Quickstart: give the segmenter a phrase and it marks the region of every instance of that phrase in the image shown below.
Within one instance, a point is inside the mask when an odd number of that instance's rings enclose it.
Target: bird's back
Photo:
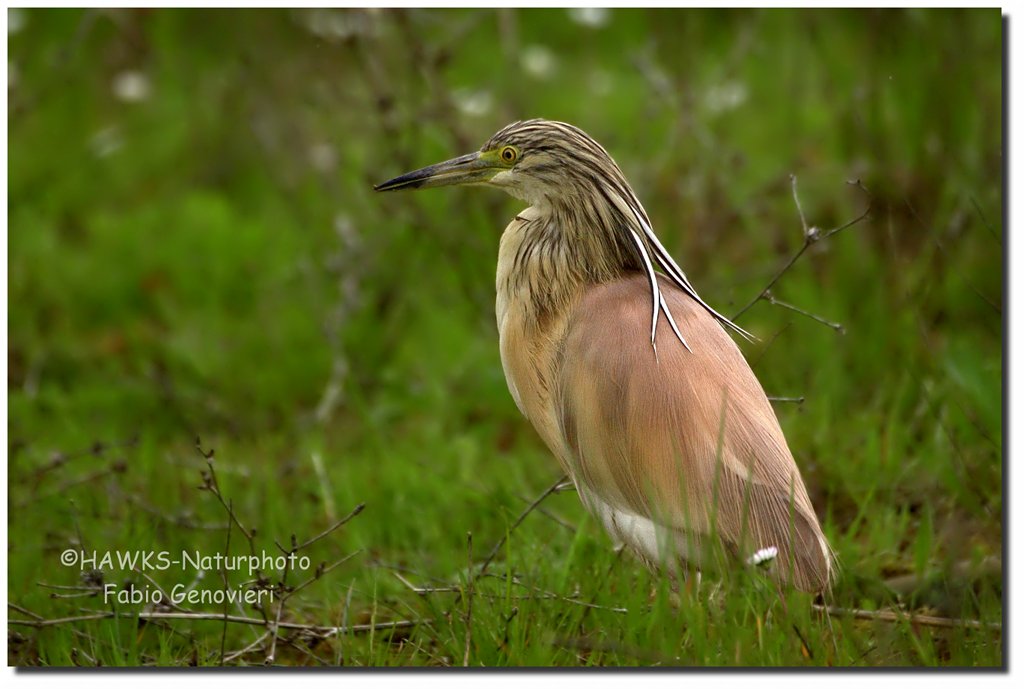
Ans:
[[[775,567],[780,577],[805,590],[824,590],[830,580],[831,556],[799,472],[767,397],[735,343],[706,310],[665,279],[660,280],[662,292],[690,350],[681,345],[662,314],[657,330],[657,357],[650,341],[650,288],[645,278],[638,274],[587,288],[567,318],[561,343],[550,349],[551,362],[536,362],[551,372],[550,413],[559,438],[547,442],[569,468],[585,502],[612,533],[648,560],[663,556],[665,532],[674,540],[676,549],[691,553],[695,541],[700,547],[718,539],[742,559],[762,548],[775,547],[780,551]]]

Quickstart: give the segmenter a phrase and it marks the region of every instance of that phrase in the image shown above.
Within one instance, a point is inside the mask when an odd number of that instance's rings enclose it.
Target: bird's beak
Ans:
[[[502,168],[489,158],[482,156],[480,152],[474,152],[456,158],[404,174],[375,186],[375,191],[386,191],[432,187],[462,184],[477,184],[487,182]]]

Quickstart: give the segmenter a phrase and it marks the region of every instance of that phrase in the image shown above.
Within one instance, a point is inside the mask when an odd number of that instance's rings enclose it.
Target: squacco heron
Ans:
[[[535,118],[509,125],[494,134],[478,151],[399,176],[375,187],[379,191],[471,184],[496,187],[529,204],[505,228],[498,251],[496,310],[502,364],[511,396],[575,484],[582,502],[616,541],[624,544],[650,566],[675,575],[682,563],[699,571],[716,551],[744,560],[766,551],[777,555],[769,570],[778,579],[809,591],[825,591],[832,577],[832,557],[798,469],[768,398],[727,330],[750,336],[703,301],[654,232],[647,214],[618,166],[602,146],[576,126]]]

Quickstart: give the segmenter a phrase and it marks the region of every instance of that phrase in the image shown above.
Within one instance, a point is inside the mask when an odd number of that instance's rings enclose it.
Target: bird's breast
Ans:
[[[580,289],[558,282],[558,268],[549,264],[554,259],[537,245],[537,233],[544,218],[536,209],[530,208],[517,215],[503,233],[499,249],[496,283],[496,317],[499,336],[501,361],[509,390],[519,409],[530,421],[548,446],[564,464],[565,454],[553,402],[553,385],[557,371],[556,365],[561,343],[564,339],[569,316],[579,300]]]

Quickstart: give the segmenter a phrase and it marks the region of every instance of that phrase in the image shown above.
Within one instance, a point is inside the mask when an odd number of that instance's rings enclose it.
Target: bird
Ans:
[[[468,184],[498,188],[528,205],[507,224],[499,243],[496,276],[496,317],[501,361],[510,395],[574,484],[583,504],[616,542],[632,551],[642,563],[675,579],[722,563],[770,561],[766,570],[777,582],[816,594],[829,590],[835,570],[834,555],[820,525],[798,467],[763,388],[728,331],[745,338],[754,338],[703,300],[653,230],[650,219],[619,166],[597,141],[574,125],[546,119],[529,119],[504,126],[477,151],[410,172],[374,186],[378,192]]]

